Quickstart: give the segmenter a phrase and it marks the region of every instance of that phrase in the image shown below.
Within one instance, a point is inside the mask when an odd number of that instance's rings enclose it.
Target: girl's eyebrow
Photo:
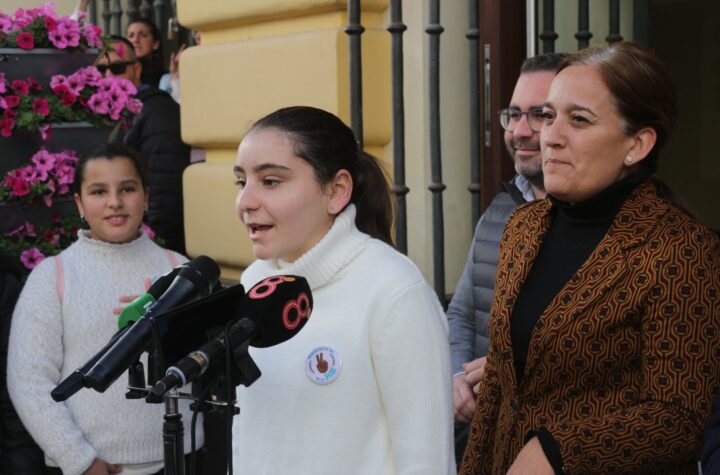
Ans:
[[[255,167],[253,170],[256,173],[269,170],[273,170],[292,171],[289,167],[282,165],[270,163],[264,163],[266,164],[261,164]],[[244,173],[245,171],[243,167],[237,165],[232,168],[236,172]]]

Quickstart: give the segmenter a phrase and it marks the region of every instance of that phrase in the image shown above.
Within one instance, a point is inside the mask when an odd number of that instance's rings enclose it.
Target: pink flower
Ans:
[[[4,137],[10,137],[12,134],[12,130],[15,124],[15,120],[5,117],[0,122],[0,134]]]
[[[24,96],[28,94],[29,94],[29,87],[28,83],[22,80],[16,80],[12,81],[11,86],[14,92],[20,96]]]
[[[42,115],[44,117],[48,115],[50,111],[49,110],[48,100],[41,98],[37,98],[34,102],[32,107],[35,114]]]
[[[21,197],[29,194],[30,190],[29,183],[25,179],[18,177],[14,177],[9,184],[11,188],[11,195],[18,197]]]
[[[53,75],[51,78],[50,85],[51,89],[55,90],[55,88],[61,85],[66,85],[67,78],[63,75]]]
[[[24,180],[30,183],[37,181],[37,173],[35,169],[32,165],[30,165],[16,169],[16,177]]]
[[[40,84],[33,78],[28,76],[27,81],[31,90],[39,91],[43,90]]]
[[[76,73],[67,77],[65,85],[66,85],[69,91],[76,95],[80,93],[84,87],[84,75]]]
[[[127,103],[126,106],[129,111],[134,114],[139,114],[142,110],[143,105],[141,101],[141,100],[134,98],[130,98]]]
[[[3,114],[3,117],[13,120],[17,118],[17,114],[14,110],[10,109],[6,109]]]
[[[108,77],[106,78],[102,78],[99,82],[98,80],[97,88],[97,92],[100,93],[105,94],[109,93],[112,89],[114,82],[114,78]]]
[[[124,96],[131,95],[135,95],[137,92],[137,90],[133,83],[129,80],[124,78],[109,78],[114,80],[111,88],[122,92]]]
[[[31,24],[34,20],[34,18],[31,11],[27,11],[27,10],[20,8],[15,11],[15,25],[21,29]]]
[[[45,17],[45,27],[48,32],[55,30],[57,26],[57,22],[54,18],[50,17]]]
[[[58,185],[71,185],[74,181],[74,177],[75,169],[73,165],[66,165],[56,166],[55,172],[57,179]]]
[[[84,27],[84,32],[85,38],[89,46],[94,46],[98,48],[102,48],[103,44],[100,37],[102,33],[102,29],[98,26],[93,24],[87,23]]]
[[[96,67],[92,66],[89,66],[78,71],[77,74],[81,74],[84,75],[84,81],[86,85],[97,86],[98,82],[103,78],[102,74],[98,71]]]
[[[48,37],[55,47],[59,49],[64,49],[68,47],[68,40],[65,28],[61,25],[57,25],[57,27],[52,31],[48,33]]]
[[[12,108],[16,107],[19,103],[20,101],[20,97],[16,95],[8,95],[4,97],[4,98],[8,108]]]
[[[38,249],[38,248],[34,247],[27,250],[21,253],[20,259],[27,269],[32,269],[35,267],[47,257]]]
[[[50,139],[52,135],[52,131],[51,126],[50,124],[46,124],[38,126],[38,129],[41,135],[42,141],[46,141]]]
[[[13,27],[13,22],[12,17],[6,14],[4,14],[0,12],[0,30],[4,33],[9,33],[12,31]]]
[[[62,93],[61,102],[63,106],[70,106],[76,102],[78,96],[77,95],[72,93],[73,92],[67,92],[63,94]]]
[[[19,48],[26,49],[32,49],[34,46],[34,39],[32,34],[28,32],[23,32],[18,34],[16,38],[16,42]]]
[[[104,115],[108,113],[110,109],[109,99],[103,94],[99,93],[94,93],[89,99],[87,103],[87,107],[95,114]]]
[[[52,245],[58,245],[59,243],[60,235],[56,232],[51,229],[49,229],[43,234],[42,239]]]
[[[54,168],[56,161],[56,156],[48,152],[45,148],[42,148],[32,156],[31,160],[35,165],[38,170],[43,170],[48,171]]]

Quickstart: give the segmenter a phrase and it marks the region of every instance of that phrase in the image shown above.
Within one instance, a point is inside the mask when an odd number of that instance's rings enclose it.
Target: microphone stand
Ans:
[[[173,389],[164,395],[165,407],[165,413],[163,427],[164,462],[165,466],[164,471],[165,475],[185,475],[184,442],[184,433],[182,415],[178,409],[178,401],[179,395],[177,389]]]

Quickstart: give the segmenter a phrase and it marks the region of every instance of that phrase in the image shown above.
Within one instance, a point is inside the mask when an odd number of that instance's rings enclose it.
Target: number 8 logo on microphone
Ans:
[[[269,296],[274,293],[277,288],[277,286],[285,282],[293,282],[295,279],[291,277],[274,276],[267,278],[258,284],[257,284],[248,292],[248,296],[253,299],[261,299]]]
[[[294,330],[299,326],[303,318],[309,318],[311,312],[309,299],[306,293],[299,293],[297,300],[288,301],[283,310],[282,319],[284,327],[289,330]],[[295,314],[294,318],[292,318],[293,309]]]

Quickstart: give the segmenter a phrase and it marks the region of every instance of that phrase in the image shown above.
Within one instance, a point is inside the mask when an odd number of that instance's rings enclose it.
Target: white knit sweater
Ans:
[[[289,274],[306,276],[315,299],[312,315],[303,329],[289,341],[271,348],[251,350],[251,355],[263,373],[252,387],[237,389],[241,413],[234,420],[234,471],[236,475],[347,474],[388,475],[392,474],[437,475],[455,473],[452,437],[451,380],[446,320],[435,294],[412,262],[389,246],[358,231],[354,224],[355,210],[351,204],[336,220],[328,234],[313,248],[292,264],[281,269],[272,261],[256,261],[242,274],[242,284],[248,287],[270,275]],[[330,384],[319,384],[308,377],[305,370],[315,364],[318,352],[310,353],[319,346],[325,348],[323,357],[340,373]]]
[[[9,393],[23,423],[45,453],[51,464],[57,464],[65,475],[77,475],[87,469],[96,457],[111,463],[134,464],[163,461],[162,427],[164,410],[163,404],[148,404],[143,400],[129,400],[125,398],[127,375],[123,375],[103,394],[84,388],[63,403],[53,402],[49,392],[61,381],[93,356],[117,330],[117,317],[112,310],[119,306],[119,296],[143,293],[145,279],[159,276],[172,268],[168,253],[143,235],[128,244],[111,244],[90,239],[88,232],[80,231],[78,241],[61,253],[64,289],[61,303],[56,286],[58,274],[54,258],[45,259],[30,274],[14,310],[9,346],[7,377]],[[182,402],[185,427],[185,450],[190,451],[190,413],[187,403]],[[197,447],[203,446],[202,431],[198,431]],[[187,258],[175,253],[178,262],[185,262]]]

